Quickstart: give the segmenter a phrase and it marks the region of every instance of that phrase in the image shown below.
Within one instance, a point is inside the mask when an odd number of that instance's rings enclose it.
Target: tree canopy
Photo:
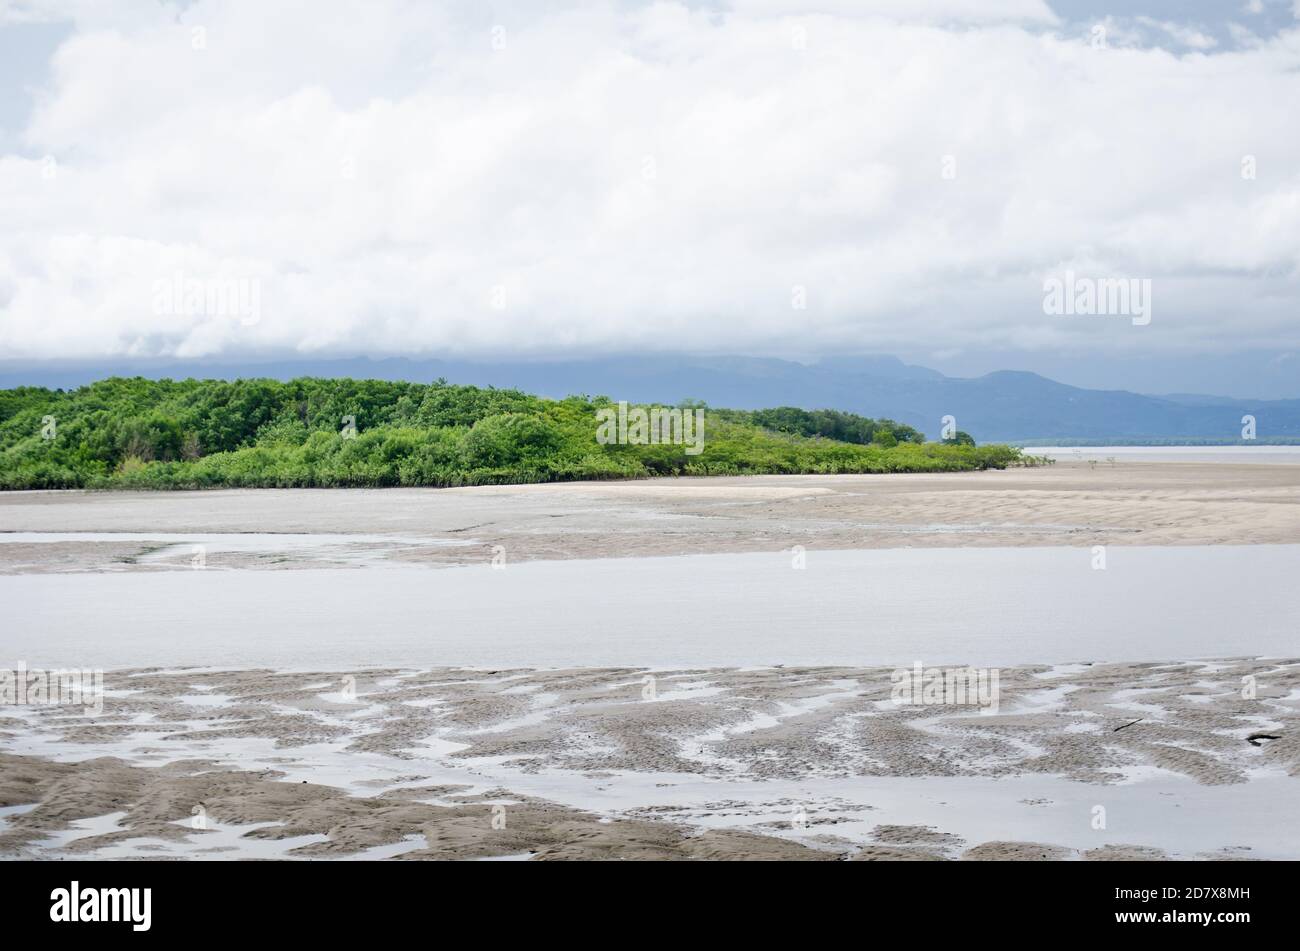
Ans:
[[[0,489],[135,487],[139,488],[413,486],[443,486],[678,475],[938,471],[995,468],[1032,462],[1008,446],[929,443],[912,427],[831,410],[806,410],[790,407],[750,411],[706,409],[704,451],[692,455],[683,444],[600,444],[596,439],[596,412],[613,404],[607,397],[577,396],[552,401],[514,390],[435,383],[340,379],[152,380],[114,377],[69,391],[30,387],[0,390]]]

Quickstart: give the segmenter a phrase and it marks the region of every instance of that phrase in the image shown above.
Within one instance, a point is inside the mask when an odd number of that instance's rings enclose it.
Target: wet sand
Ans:
[[[109,674],[104,713],[92,718],[66,707],[23,707],[0,721],[2,744],[23,754],[0,753],[0,853],[9,857],[530,858],[1032,859],[1085,858],[1279,858],[1300,856],[1300,829],[1288,798],[1300,774],[1300,662],[1239,659],[1218,663],[1081,665],[1003,669],[997,712],[972,704],[899,704],[886,668],[469,670],[271,671],[123,671]],[[1037,831],[1044,841],[1010,839],[1017,832]],[[1110,813],[1106,827],[1095,826],[1098,808]],[[1245,677],[1254,679],[1253,697],[1242,696]]]
[[[821,550],[908,547],[1285,544],[1300,541],[1300,467],[1287,465],[1117,462],[1061,463],[1046,468],[947,474],[795,476],[552,484],[435,490],[231,490],[149,493],[30,492],[0,494],[0,542],[6,533],[308,534],[365,536],[353,544],[269,545],[260,550],[207,550],[207,564],[216,567],[353,567],[378,561],[403,564],[479,564],[503,549],[512,561],[572,559],[785,550],[797,545]],[[0,544],[0,573],[102,570],[153,570],[190,566],[192,544],[111,538]]]
[[[1300,858],[1300,825],[1293,807],[1300,770],[1300,659],[1242,657],[1224,630],[1222,660],[1024,665],[1001,669],[997,712],[967,703],[899,704],[888,667],[796,667],[657,669],[638,667],[109,670],[103,715],[64,706],[0,706],[0,858],[563,859],[1051,860]],[[0,495],[0,532],[12,533],[0,547],[0,573],[178,572],[200,553],[209,568],[280,569],[482,564],[504,549],[514,561],[840,548],[1295,544],[1300,541],[1300,470],[1290,465],[1102,462],[1000,472],[904,476],[804,476],[432,490],[220,491],[193,493],[19,493]],[[115,533],[123,537],[56,538],[72,533]]]

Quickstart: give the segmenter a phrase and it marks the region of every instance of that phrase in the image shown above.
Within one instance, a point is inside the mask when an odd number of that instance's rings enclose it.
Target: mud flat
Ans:
[[[194,544],[207,544],[206,563],[214,567],[348,567],[376,563],[481,564],[503,547],[512,561],[778,551],[798,545],[819,549],[934,548],[1031,546],[1280,544],[1300,542],[1300,466],[1240,463],[1063,461],[1048,468],[947,474],[788,476],[483,487],[460,489],[238,490],[146,493],[29,492],[0,494],[0,573],[103,570],[151,571],[190,566]],[[273,537],[259,545],[241,544],[234,536],[254,534]],[[301,544],[301,535],[321,536],[315,545]]]
[[[817,860],[1300,859],[1300,823],[1293,807],[1300,777],[1300,586],[1300,467],[1294,465],[1125,462],[1066,460],[1051,469],[945,475],[684,480],[443,490],[245,491],[140,494],[20,493],[0,496],[0,664],[106,670],[102,711],[42,703],[0,704],[0,858],[483,859],[487,860],[779,858]],[[896,675],[916,663],[973,666],[997,682],[996,695],[900,703]]]
[[[1002,671],[998,707],[899,704],[891,671],[883,668],[474,670],[470,669],[275,672],[258,670],[134,670],[109,673],[102,716],[58,706],[15,707],[0,723],[0,853],[7,857],[655,859],[748,858],[837,859],[1300,858],[1300,825],[1291,806],[1300,772],[1300,662],[1238,658],[1209,663],[1026,666]],[[1243,678],[1253,678],[1253,697],[1243,697]]]

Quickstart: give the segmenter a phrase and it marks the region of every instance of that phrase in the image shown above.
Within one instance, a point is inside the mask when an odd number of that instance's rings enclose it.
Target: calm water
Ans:
[[[1105,462],[1112,458],[1117,462],[1205,462],[1271,464],[1300,464],[1300,446],[1260,446],[1231,445],[1227,446],[1170,446],[1060,447],[1049,446],[1025,447],[1026,452],[1033,455],[1045,455],[1061,461],[1077,460]]]
[[[442,568],[302,570],[207,570],[0,577],[5,614],[0,631],[0,665],[111,667],[132,666],[321,667],[469,665],[473,666],[862,664],[967,663],[990,666],[1104,660],[1174,660],[1241,655],[1300,656],[1300,545],[1235,547],[1109,548],[1106,570],[1093,570],[1090,548],[907,550],[808,552],[805,570],[794,570],[789,554],[738,554]]]

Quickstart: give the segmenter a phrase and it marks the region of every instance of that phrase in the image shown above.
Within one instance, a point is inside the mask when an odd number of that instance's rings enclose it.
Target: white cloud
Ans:
[[[1092,47],[1087,36],[1061,34],[1042,2],[961,3],[822,4],[816,13],[789,15],[775,2],[743,2],[730,12],[664,3],[567,9],[444,7],[394,0],[356,6],[201,1],[181,8],[140,6],[114,21],[97,5],[54,9],[77,19],[24,135],[25,155],[0,157],[0,358],[276,352],[500,353],[589,352],[637,347],[803,354],[847,350],[1099,347],[1207,350],[1226,347],[1300,348],[1295,308],[1300,247],[1300,140],[1292,115],[1300,94],[1300,31],[1287,32],[1245,51],[1179,54],[1160,48]],[[1043,275],[1067,267],[1154,280],[1154,319],[1149,327],[1047,318],[1041,308]],[[174,277],[255,280],[262,291],[259,322],[154,312],[152,286]],[[794,286],[806,287],[807,310],[791,309]],[[1242,179],[1245,155],[1255,156],[1257,178]]]
[[[821,14],[852,17],[872,16],[898,20],[939,23],[1008,22],[1054,24],[1060,21],[1045,0],[736,0],[728,6],[732,11],[752,15],[810,15]]]
[[[1139,16],[1134,19],[1139,23],[1149,28],[1161,31],[1178,44],[1189,49],[1205,51],[1213,48],[1218,45],[1217,40],[1197,28],[1170,21],[1159,21],[1153,18],[1145,16]]]

